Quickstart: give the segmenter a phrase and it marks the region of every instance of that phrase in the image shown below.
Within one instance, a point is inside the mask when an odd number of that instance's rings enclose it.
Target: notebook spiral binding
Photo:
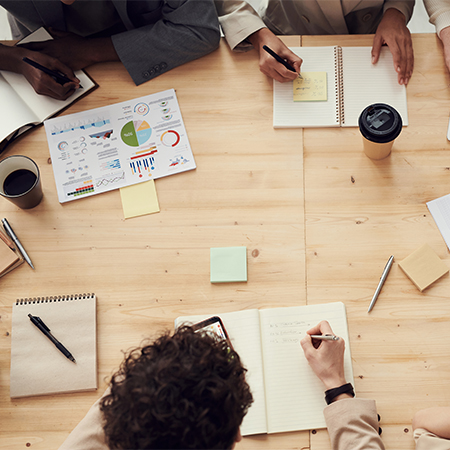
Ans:
[[[35,304],[42,303],[59,302],[63,301],[82,300],[93,298],[96,295],[93,293],[88,293],[86,294],[78,294],[58,296],[37,297],[31,298],[17,299],[15,303],[16,306],[19,305]]]
[[[335,77],[336,83],[335,87],[336,101],[336,122],[340,124],[346,123],[345,122],[344,97],[343,74],[342,53],[342,49],[340,46],[336,46],[334,50],[335,56]]]

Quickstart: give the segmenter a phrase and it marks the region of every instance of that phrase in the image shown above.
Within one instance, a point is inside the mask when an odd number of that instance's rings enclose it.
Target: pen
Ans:
[[[71,82],[73,81],[63,74],[59,72],[49,69],[34,61],[24,56],[23,61],[26,63],[38,69],[52,77],[55,81],[62,85],[66,83]],[[79,88],[82,88],[81,84]]]
[[[309,336],[313,339],[326,340],[330,340],[335,341],[339,340],[339,338],[338,336],[326,334],[327,335],[311,335]]]
[[[264,44],[263,49],[273,57],[280,63],[285,66],[288,70],[295,72],[297,71],[286,61],[282,58],[276,53],[267,46],[265,45]],[[299,73],[297,77],[302,78],[302,77]]]
[[[374,306],[380,292],[388,275],[392,265],[393,264],[394,256],[392,255],[389,259],[384,269],[377,287],[370,304],[368,309],[368,313],[372,310]]]
[[[11,249],[15,251],[15,248],[13,244],[7,236],[0,230],[0,239],[4,241]]]
[[[50,330],[45,324],[40,317],[27,314],[33,324],[47,337],[51,340],[56,347],[69,359],[75,363],[76,363],[75,359],[72,355],[50,332]]]
[[[9,224],[6,218],[5,217],[2,221],[3,226],[7,234],[11,239],[14,243],[23,257],[33,270],[34,269],[35,269],[32,263],[30,258]]]

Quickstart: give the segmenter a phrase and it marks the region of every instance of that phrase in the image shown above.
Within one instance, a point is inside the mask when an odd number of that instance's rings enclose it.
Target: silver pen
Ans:
[[[330,340],[335,341],[339,340],[339,338],[338,336],[326,334],[327,335],[311,335],[309,336],[313,339],[324,340]]]
[[[30,266],[33,269],[35,269],[32,263],[30,258],[9,224],[6,218],[5,217],[2,221],[3,226],[7,234],[11,239],[14,243],[25,260]]]
[[[394,256],[392,255],[389,259],[384,269],[377,287],[370,304],[368,310],[368,314],[372,310],[374,306],[380,292],[388,275],[392,265],[393,264]]]

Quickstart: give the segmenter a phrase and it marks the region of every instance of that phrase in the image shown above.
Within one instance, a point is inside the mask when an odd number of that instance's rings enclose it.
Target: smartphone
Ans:
[[[195,331],[203,330],[210,333],[213,333],[226,340],[229,346],[232,348],[231,342],[221,319],[217,315],[207,319],[193,325]]]

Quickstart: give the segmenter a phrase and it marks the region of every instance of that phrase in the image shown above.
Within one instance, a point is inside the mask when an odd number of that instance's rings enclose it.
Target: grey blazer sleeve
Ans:
[[[155,12],[151,5],[156,2],[135,2],[128,0],[127,5],[127,14],[134,28],[122,33],[112,36],[113,45],[120,59],[136,84],[138,85],[180,65],[210,53],[218,47],[220,40],[220,32],[218,19],[213,0],[163,0],[161,9],[158,13],[159,17],[155,21]],[[146,14],[142,9],[142,4],[149,4],[149,10]]]
[[[385,450],[384,445],[378,433],[378,419],[375,401],[368,399],[350,398],[337,401],[327,406],[324,410],[324,414],[333,450]]]

